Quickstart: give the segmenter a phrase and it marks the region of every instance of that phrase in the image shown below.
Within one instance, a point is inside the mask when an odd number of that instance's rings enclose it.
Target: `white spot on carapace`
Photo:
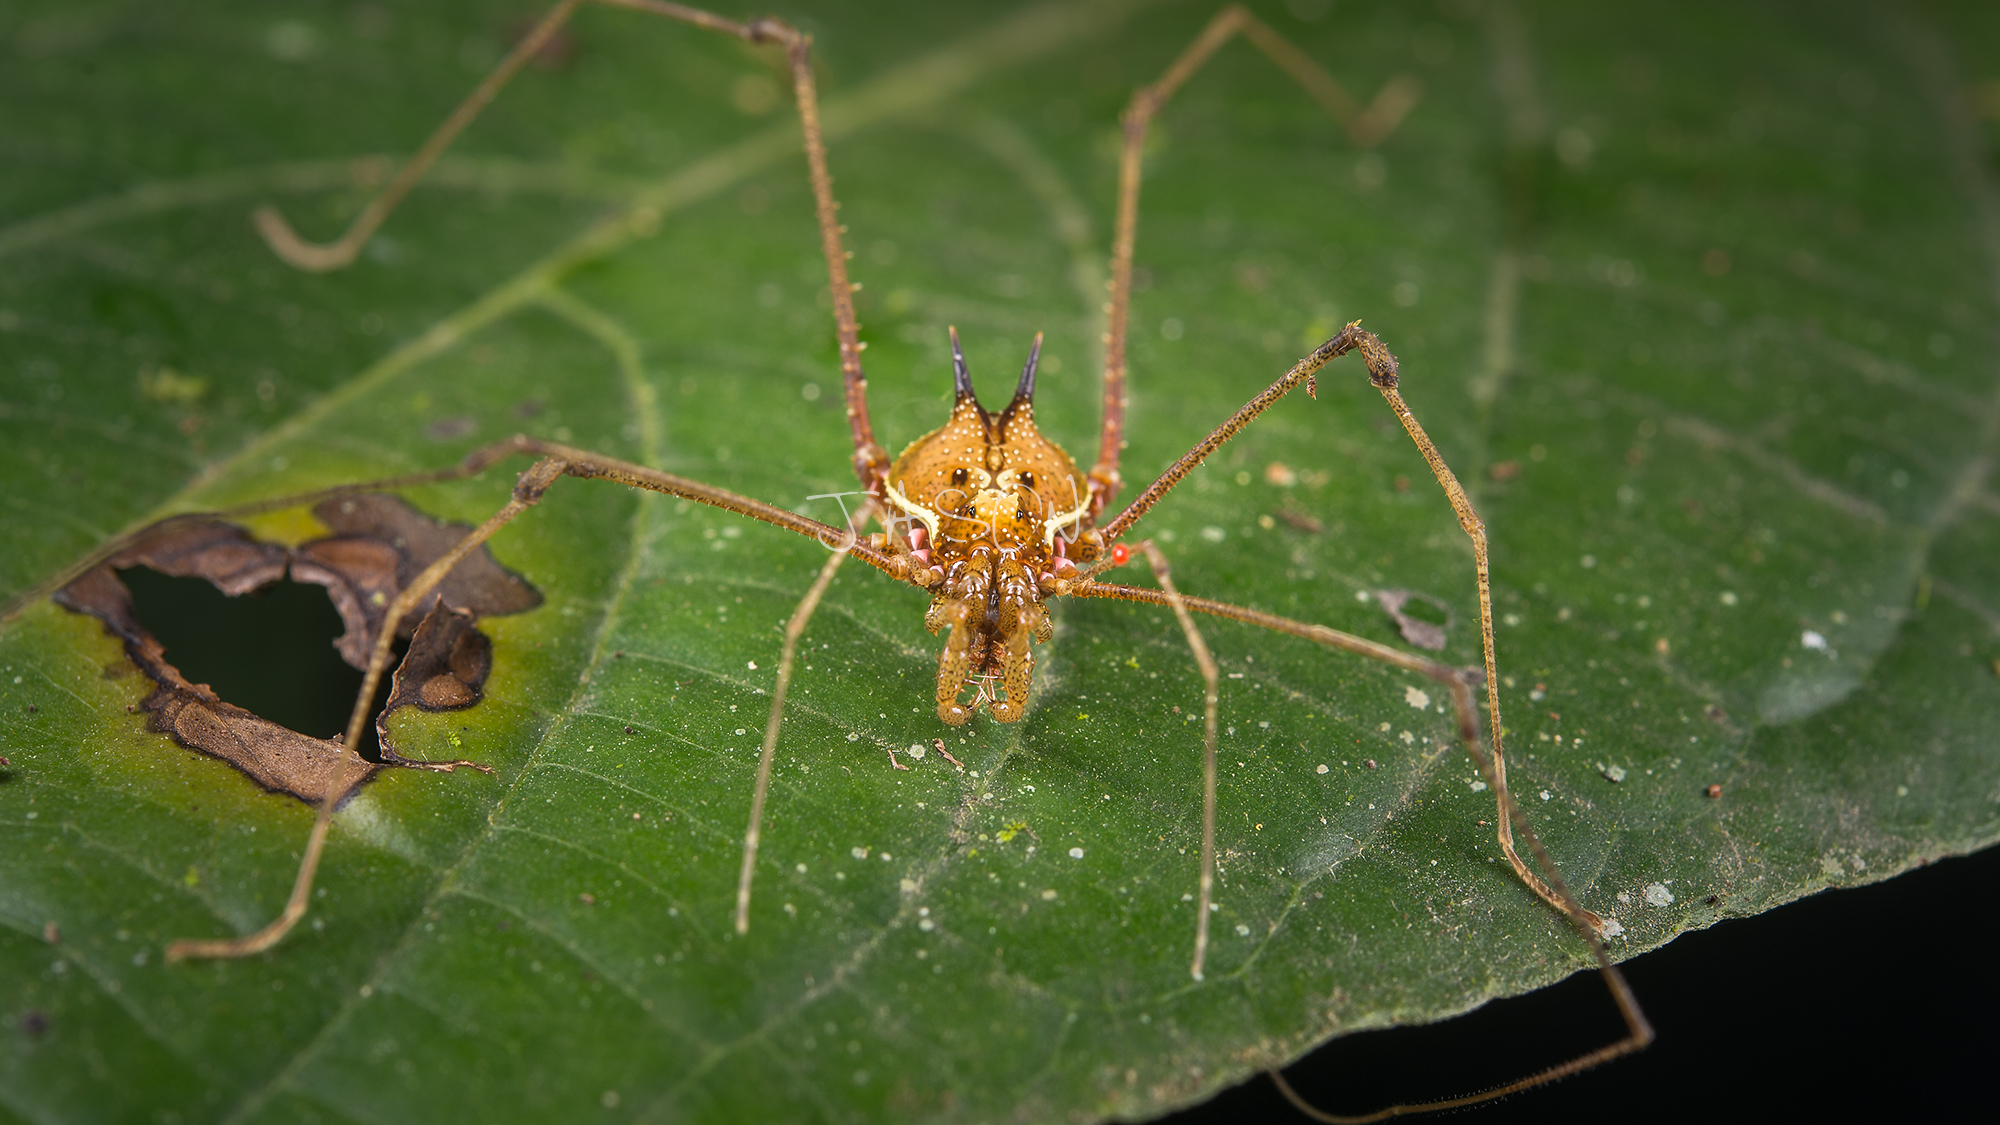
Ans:
[[[1068,852],[1069,857],[1073,859],[1082,859],[1085,853],[1083,848],[1079,847],[1072,847]]]
[[[1316,773],[1323,776],[1329,772],[1329,767],[1325,764],[1322,763],[1317,766]]]
[[[1647,885],[1643,890],[1645,901],[1650,905],[1662,907],[1672,904],[1675,900],[1674,896],[1663,883],[1653,883]]]
[[[1421,710],[1428,708],[1430,701],[1428,693],[1416,687],[1405,685],[1405,700],[1413,708]]]

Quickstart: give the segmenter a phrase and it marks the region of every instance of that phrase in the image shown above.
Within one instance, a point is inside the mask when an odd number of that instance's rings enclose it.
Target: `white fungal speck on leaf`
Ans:
[[[1644,898],[1647,903],[1654,906],[1662,907],[1672,904],[1675,900],[1674,896],[1663,883],[1651,883],[1644,888]]]
[[[1427,692],[1413,686],[1405,686],[1405,700],[1413,708],[1421,710],[1429,707],[1430,698]]]

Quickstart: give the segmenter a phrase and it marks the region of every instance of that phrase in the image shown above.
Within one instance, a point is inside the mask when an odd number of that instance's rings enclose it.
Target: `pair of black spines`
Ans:
[[[998,431],[1004,433],[1007,425],[1018,411],[1031,410],[1036,374],[1043,337],[1042,333],[1036,334],[1013,398],[1007,406],[996,415],[978,402],[955,327],[949,327],[948,331],[953,361],[955,392],[955,404],[962,404],[968,400],[977,408],[989,428],[993,428],[997,417]]]

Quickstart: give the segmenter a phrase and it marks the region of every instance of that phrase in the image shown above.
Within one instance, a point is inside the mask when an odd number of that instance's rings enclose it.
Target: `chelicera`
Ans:
[[[443,579],[497,530],[538,502],[564,476],[608,481],[712,506],[817,539],[830,553],[786,625],[744,841],[734,924],[747,931],[769,779],[800,638],[838,568],[851,557],[931,596],[924,624],[944,637],[936,680],[935,713],[946,725],[964,725],[983,707],[998,723],[1018,722],[1030,708],[1037,646],[1052,638],[1048,602],[1061,596],[1140,602],[1171,611],[1204,678],[1204,818],[1191,977],[1203,978],[1215,864],[1218,671],[1194,618],[1201,613],[1292,635],[1405,670],[1440,684],[1455,714],[1458,737],[1495,792],[1500,850],[1529,889],[1571,920],[1591,949],[1628,1027],[1625,1039],[1481,1096],[1387,1109],[1381,1115],[1470,1104],[1552,1080],[1645,1046],[1653,1034],[1598,937],[1607,924],[1571,896],[1506,786],[1484,528],[1470,500],[1400,395],[1398,362],[1382,341],[1355,321],[1322,343],[1199,442],[1107,521],[1124,485],[1119,470],[1125,418],[1126,344],[1144,143],[1152,117],[1218,48],[1240,34],[1295,78],[1364,146],[1387,136],[1415,97],[1392,82],[1370,107],[1362,108],[1313,62],[1242,8],[1225,7],[1157,82],[1136,92],[1125,114],[1110,284],[1098,460],[1087,471],[1035,426],[1034,397],[1040,338],[1031,346],[1013,396],[996,412],[979,402],[955,330],[950,335],[955,396],[947,421],[891,459],[874,437],[845,248],[827,166],[808,37],[774,18],[741,23],[660,0],[604,0],[784,51],[800,118],[836,330],[855,471],[865,498],[862,518],[883,530],[837,527],[707,483],[539,438],[519,436],[476,450],[454,469],[316,492],[314,499],[475,475],[512,456],[533,456],[506,505],[407,582],[385,609],[346,737],[345,753],[355,755],[400,622],[429,608]],[[1475,549],[1484,667],[1454,667],[1338,630],[1179,592],[1159,546],[1125,538],[1152,507],[1216,450],[1292,389],[1312,390],[1323,366],[1357,351],[1371,380],[1428,462]],[[271,207],[255,214],[257,227],[278,256],[302,270],[331,270],[346,266],[463,127],[556,32],[582,0],[560,0],[334,243],[308,243]],[[244,937],[175,942],[169,957],[242,957],[276,945],[307,910],[313,877],[342,789],[323,796],[291,898],[278,920]],[[1157,584],[1150,587],[1105,582],[1099,576],[1143,556]],[[79,575],[130,544],[112,543],[69,573]],[[1490,726],[1483,734],[1476,693],[1483,685]],[[1517,853],[1517,835],[1533,857],[1533,867]]]

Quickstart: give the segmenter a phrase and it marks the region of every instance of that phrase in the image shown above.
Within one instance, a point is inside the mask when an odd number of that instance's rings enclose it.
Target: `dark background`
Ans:
[[[2000,1059],[2000,960],[1994,937],[2000,906],[2000,848],[1948,859],[1868,887],[1826,891],[1751,919],[1732,920],[1682,937],[1622,966],[1660,1038],[1646,1051],[1547,1087],[1444,1116],[1466,1122],[1792,1120],[1991,1121],[2000,1110],[1992,1069]],[[1325,1111],[1358,1115],[1400,1101],[1454,1096],[1521,1077],[1620,1037],[1622,1025],[1598,976],[1591,972],[1530,995],[1493,1004],[1443,1025],[1350,1036],[1320,1049],[1286,1072],[1295,1088]],[[1163,1121],[1175,1125],[1244,1121],[1304,1121],[1263,1077]]]

